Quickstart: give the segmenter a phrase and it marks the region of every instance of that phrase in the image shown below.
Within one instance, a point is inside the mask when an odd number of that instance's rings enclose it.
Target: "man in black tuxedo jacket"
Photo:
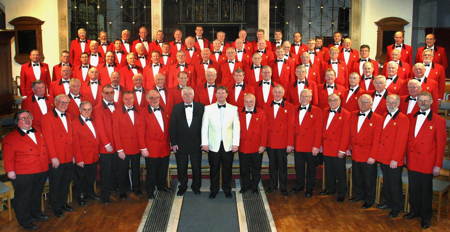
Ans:
[[[201,150],[201,133],[202,119],[204,111],[204,105],[193,101],[194,97],[194,90],[190,87],[184,87],[181,91],[183,102],[175,105],[172,112],[169,126],[170,138],[172,149],[175,153],[177,164],[178,179],[180,183],[177,195],[180,196],[186,192],[188,179],[187,175],[188,163],[190,158],[192,167],[193,181],[191,187],[195,194],[200,194],[201,180],[201,159],[202,155]]]

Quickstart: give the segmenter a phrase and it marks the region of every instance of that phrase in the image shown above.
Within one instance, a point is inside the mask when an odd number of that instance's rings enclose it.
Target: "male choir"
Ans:
[[[391,210],[388,216],[397,217],[402,207],[402,193],[401,178],[403,167],[408,169],[411,211],[404,217],[409,218],[420,217],[423,229],[431,226],[432,177],[440,173],[446,140],[445,120],[437,114],[438,105],[444,94],[447,59],[445,49],[437,45],[434,34],[425,35],[426,47],[418,48],[414,64],[411,46],[403,43],[403,32],[394,33],[394,44],[387,46],[388,60],[380,71],[378,62],[369,58],[370,46],[362,45],[358,50],[351,48],[351,39],[334,32],[334,42],[326,48],[321,37],[302,43],[302,33],[294,33],[292,43],[284,41],[281,31],[275,31],[273,43],[264,39],[264,30],[257,30],[257,41],[247,41],[247,31],[241,30],[236,41],[227,44],[224,32],[218,32],[216,39],[210,42],[203,35],[203,27],[197,25],[194,37],[183,38],[182,30],[175,30],[172,41],[166,43],[163,31],[156,32],[155,41],[149,41],[147,29],[140,26],[138,40],[130,41],[130,31],[123,30],[120,39],[109,42],[105,31],[100,32],[98,40],[88,40],[84,28],[80,28],[68,51],[62,51],[60,63],[54,66],[52,76],[48,65],[42,62],[39,51],[30,51],[30,61],[22,65],[20,77],[20,92],[24,99],[21,110],[14,115],[18,127],[6,136],[3,142],[5,169],[15,188],[14,207],[19,224],[26,229],[36,229],[34,222],[49,219],[40,210],[40,196],[47,177],[50,185],[50,204],[54,215],[58,217],[73,210],[67,201],[70,183],[74,182],[74,196],[81,207],[89,200],[99,200],[106,203],[119,199],[137,198],[141,195],[140,158],[144,157],[147,170],[145,188],[148,199],[154,198],[156,191],[171,191],[166,182],[170,153],[175,153],[179,184],[177,194],[181,196],[187,191],[189,160],[192,168],[192,191],[200,195],[202,150],[207,152],[210,169],[210,198],[215,198],[221,187],[227,198],[231,198],[232,166],[235,152],[239,154],[241,185],[241,192],[258,192],[263,152],[268,154],[270,179],[267,192],[280,191],[284,196],[303,191],[308,198],[313,195],[316,176],[316,166],[324,159],[326,186],[321,195],[335,195],[338,202],[344,201],[347,191],[346,156],[352,159],[353,201],[363,201],[363,208],[371,208],[375,201],[375,191],[378,165],[383,174],[382,198],[378,208]],[[292,191],[288,189],[287,155],[294,154],[296,179]],[[94,189],[98,166],[100,170],[101,195],[95,194]]]

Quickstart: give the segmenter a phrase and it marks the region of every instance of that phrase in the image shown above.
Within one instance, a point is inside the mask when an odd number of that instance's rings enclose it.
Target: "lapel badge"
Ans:
[[[313,115],[311,113],[310,118],[313,118]]]
[[[395,122],[392,124],[395,126],[398,124]]]
[[[368,125],[372,127],[374,125],[372,123],[368,123],[370,124]]]
[[[430,128],[431,131],[433,128],[433,126],[428,127]]]
[[[343,118],[340,116],[337,118],[340,120]]]
[[[254,119],[257,121],[260,119],[257,117]]]
[[[284,112],[287,113],[287,110],[285,108]]]

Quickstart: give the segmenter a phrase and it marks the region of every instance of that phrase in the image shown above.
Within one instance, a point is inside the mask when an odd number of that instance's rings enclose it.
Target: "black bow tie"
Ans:
[[[137,67],[133,65],[134,66],[129,66],[130,69],[136,69]]]
[[[395,48],[401,48],[403,46],[401,45],[395,45]]]
[[[425,67],[430,67],[430,64],[424,64]]]
[[[243,53],[243,51],[241,50],[237,50],[237,53]]]
[[[61,80],[61,83],[64,84],[69,84],[71,82],[67,80]]]
[[[315,54],[315,52],[311,51],[307,53],[312,54],[316,55]]]
[[[175,41],[174,44],[182,44],[182,42],[180,41]]]
[[[80,99],[80,96],[73,96],[73,99]]]
[[[45,97],[37,97],[37,100],[45,100]]]
[[[38,66],[40,66],[39,63],[33,63],[32,65],[33,67]]]
[[[107,64],[107,67],[115,67],[115,65],[111,64]]]
[[[159,67],[161,65],[159,64],[153,64],[153,67]]]
[[[246,114],[253,114],[255,112],[253,111],[245,111]]]
[[[235,87],[243,87],[243,84],[236,84]]]
[[[66,113],[61,113],[60,115],[61,117],[65,117],[66,115]]]
[[[234,61],[230,61],[229,59],[228,63],[234,64],[235,62]]]
[[[109,44],[107,43],[101,43],[101,46],[107,46]]]
[[[97,54],[91,54],[91,56],[93,56],[97,57]]]
[[[148,42],[148,40],[146,39],[141,39],[141,42]]]
[[[226,104],[220,105],[218,103],[218,107],[219,109],[222,108],[226,108]]]
[[[90,118],[85,118],[85,122],[92,121],[92,119]]]
[[[297,81],[297,84],[305,84],[305,81]]]
[[[418,115],[424,115],[425,117],[426,113],[426,112],[419,111],[415,114]]]
[[[351,49],[344,49],[344,52],[351,52]]]
[[[209,65],[209,62],[202,62],[203,65]]]
[[[114,103],[110,102],[105,104],[107,104],[107,106],[114,106]]]
[[[386,114],[389,115],[391,118],[393,115],[393,114],[389,112]]]
[[[158,91],[160,92],[161,91],[165,91],[165,88],[159,88]]]
[[[270,85],[272,83],[268,81],[263,81],[263,85],[264,84]]]
[[[299,108],[300,112],[302,110],[307,110],[307,107],[305,106],[300,106]]]
[[[392,82],[393,78],[391,77],[387,77],[386,80],[391,80]]]
[[[81,40],[78,42],[82,43],[86,43],[86,41],[85,40]]]
[[[141,92],[141,94],[143,90],[141,89],[134,89],[134,92]]]
[[[127,112],[131,111],[135,111],[134,107],[130,107],[132,108],[128,108],[127,111]]]
[[[334,85],[327,85],[326,88],[329,88],[334,89]]]
[[[82,65],[82,68],[88,68],[90,67],[86,65]]]
[[[197,40],[203,40],[202,37],[197,37]]]
[[[349,90],[353,92],[355,89],[351,88]]]
[[[153,108],[153,112],[160,111],[162,110],[159,108]]]
[[[126,41],[123,41],[124,44],[128,44],[130,42]]]
[[[358,116],[366,116],[366,114],[364,113],[358,113]]]
[[[213,88],[217,87],[216,86],[215,84],[210,84],[212,85],[207,85],[208,88],[212,87]]]
[[[145,56],[138,56],[138,59],[145,59]]]
[[[338,111],[330,109],[329,112],[332,113],[336,113]]]
[[[98,81],[91,81],[90,83],[91,85],[94,84],[98,84]]]
[[[309,64],[304,64],[305,67],[309,67]]]
[[[63,63],[61,64],[64,68],[64,66],[70,66],[70,64],[68,63]]]
[[[409,101],[416,101],[416,98],[414,98],[410,96],[408,98]]]
[[[340,43],[336,43],[335,41],[334,45],[340,45]]]
[[[28,130],[26,130],[27,135],[28,134],[33,133],[36,131],[34,130],[36,129],[32,128]]]
[[[284,60],[282,59],[277,59],[276,62],[284,62]]]
[[[117,91],[118,89],[119,91],[119,87],[113,87],[113,89]]]
[[[360,62],[367,62],[369,60],[365,59],[360,59]]]
[[[338,64],[338,62],[336,61],[332,62],[329,63],[333,64]]]
[[[121,53],[119,54],[123,54],[123,51],[117,51],[114,53],[118,54]]]
[[[184,107],[186,108],[190,108],[188,107],[192,108],[193,107],[192,104],[185,104]]]
[[[168,58],[169,54],[162,54],[163,58],[165,56],[167,56]]]
[[[214,51],[215,54],[221,54],[223,52],[219,51]]]
[[[190,51],[194,51],[194,48],[188,48],[185,50]]]
[[[185,67],[185,64],[177,64],[177,67]]]
[[[265,50],[259,50],[256,52],[261,53],[265,53]]]
[[[262,67],[260,66],[254,66],[253,69],[260,69]]]
[[[365,77],[364,80],[372,80],[372,77]]]
[[[277,102],[273,101],[272,104],[273,105],[277,105],[281,106],[281,102]]]
[[[301,46],[301,44],[295,43],[294,46]]]
[[[382,95],[377,93],[376,92],[375,97],[382,97]]]

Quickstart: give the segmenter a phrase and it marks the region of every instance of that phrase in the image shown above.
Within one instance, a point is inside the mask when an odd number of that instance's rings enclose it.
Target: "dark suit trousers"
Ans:
[[[140,190],[140,154],[136,154],[130,155],[127,154],[124,160],[118,158],[118,165],[119,187],[119,192],[122,194],[126,193],[131,190],[135,192],[139,190]],[[131,184],[130,181],[130,175],[129,171],[131,168]]]
[[[22,225],[29,225],[32,221],[32,217],[36,217],[42,214],[41,209],[41,197],[43,190],[44,185],[48,174],[46,171],[41,173],[31,174],[20,174],[16,175],[16,179],[12,181],[14,189],[14,193],[13,206],[17,220]]]
[[[68,197],[69,187],[73,177],[74,167],[73,162],[66,163],[60,164],[58,168],[50,167],[49,173],[50,201],[51,206],[54,211],[59,210],[67,203]]]
[[[219,151],[215,152],[209,151],[208,156],[209,163],[210,167],[210,178],[211,183],[210,190],[212,192],[219,192],[219,182],[220,175],[219,173],[221,169],[222,179],[222,190],[225,192],[231,192],[232,168],[233,159],[234,155],[233,152],[225,152],[223,145],[223,143],[221,143]]]
[[[325,167],[326,189],[327,191],[332,193],[337,192],[337,197],[345,197],[347,190],[346,167],[346,160],[344,156],[344,158],[324,156]]]
[[[367,204],[373,204],[375,200],[376,181],[377,175],[377,167],[376,163],[370,165],[365,162],[360,162],[352,161],[352,172],[353,192],[353,196],[357,198],[363,199]]]
[[[159,158],[145,158],[146,165],[147,169],[147,193],[153,193],[155,189],[156,188],[161,189],[165,187],[167,187],[166,177],[167,177],[169,161],[169,156],[165,156],[167,157]]]
[[[110,195],[112,190],[113,190],[113,183],[115,175],[113,172],[113,168],[117,154],[118,153],[114,153],[110,154],[100,154],[100,158],[101,180],[101,196],[102,200],[109,200]]]
[[[433,178],[432,174],[426,174],[408,170],[408,174],[409,188],[411,211],[417,215],[419,215],[422,219],[426,221],[431,222],[432,214],[432,205],[433,189],[432,191]]]
[[[402,171],[403,167],[398,167],[393,169],[388,165],[383,164],[379,163],[383,174],[383,184],[381,193],[382,199],[381,201],[389,206],[393,211],[398,212],[402,210],[403,203],[402,180],[401,181]]]
[[[253,190],[257,190],[261,177],[260,171],[261,171],[262,154],[256,153],[241,153],[240,151],[239,156],[240,168],[241,184],[241,188],[245,190],[251,189]]]
[[[193,152],[189,152],[182,150],[178,150],[175,155],[176,156],[177,168],[178,181],[180,182],[179,189],[187,190],[188,177],[187,172],[188,174],[188,164],[190,159],[192,170],[192,175],[193,179],[191,187],[194,190],[199,190],[201,186],[201,162],[202,154],[200,150]]]
[[[97,168],[97,163],[92,163],[94,164],[85,164],[83,168],[75,164],[75,176],[74,180],[75,184],[74,192],[74,196],[76,199],[80,199],[83,194],[83,198],[86,198],[87,195],[94,195],[94,183],[96,178]]]
[[[306,192],[312,192],[314,188],[315,184],[316,174],[316,169],[315,160],[311,152],[295,152],[294,155],[295,166],[296,176],[296,181],[295,188],[300,189],[304,188],[305,184],[305,170],[306,172]],[[306,163],[306,168],[305,166]]]
[[[277,189],[278,187],[278,181],[279,183],[281,192],[282,191],[287,191],[287,154],[286,149],[276,149],[268,148],[267,151],[269,159],[269,169],[271,188],[273,189]]]

